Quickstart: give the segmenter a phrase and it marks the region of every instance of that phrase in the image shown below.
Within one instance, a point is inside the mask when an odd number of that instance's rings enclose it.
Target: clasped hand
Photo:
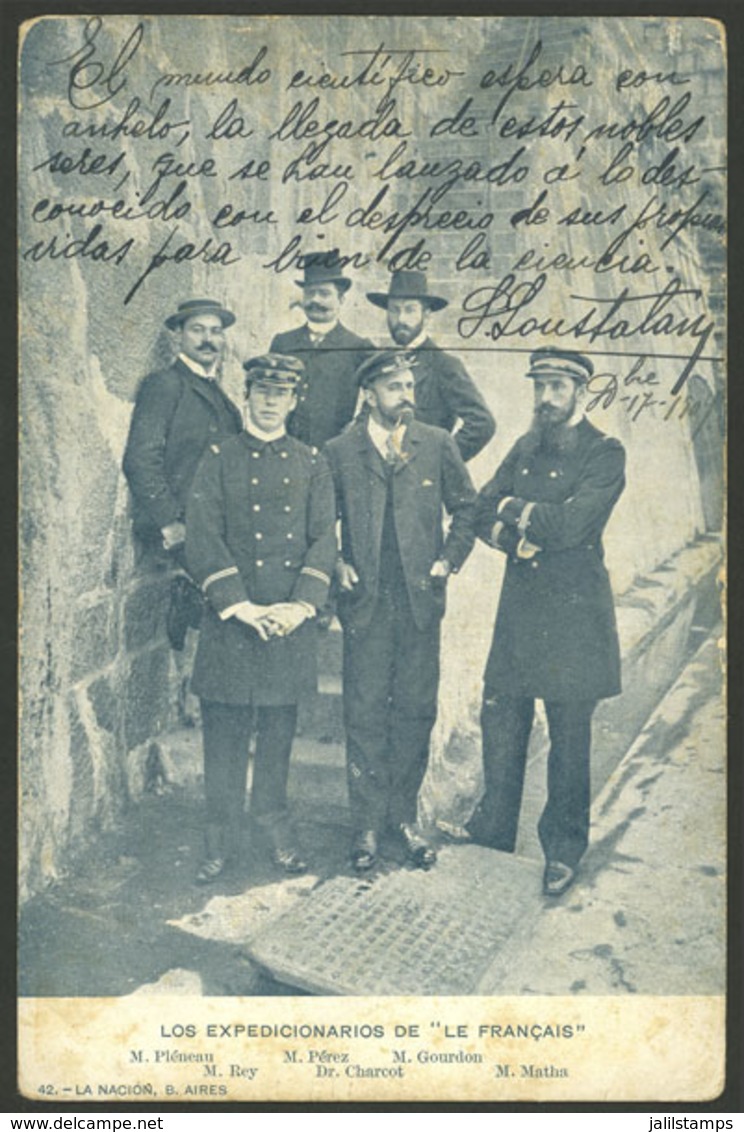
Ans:
[[[234,608],[233,614],[238,620],[254,629],[260,638],[264,641],[276,636],[282,637],[288,636],[298,628],[306,619],[312,615],[308,607],[299,602],[288,601],[266,605],[259,605],[249,602],[244,602]]]

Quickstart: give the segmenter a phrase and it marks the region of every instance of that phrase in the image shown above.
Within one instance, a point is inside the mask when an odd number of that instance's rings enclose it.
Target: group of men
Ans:
[[[309,263],[298,281],[306,324],[274,337],[267,354],[245,361],[245,402],[240,413],[218,385],[225,335],[235,316],[215,300],[189,300],[165,321],[176,337],[177,358],[169,368],[146,377],[137,396],[124,463],[135,506],[135,528],[182,568],[174,580],[168,626],[174,647],[182,647],[186,624],[201,625],[191,688],[201,697],[207,846],[195,880],[210,884],[238,857],[245,802],[249,736],[256,731],[250,810],[254,833],[263,839],[276,865],[290,875],[306,869],[287,807],[287,781],[299,699],[315,687],[317,616],[333,605],[344,631],[343,677],[348,789],[353,828],[351,863],[359,874],[375,868],[383,835],[393,833],[411,864],[428,869],[436,863],[436,840],[417,823],[417,797],[425,773],[438,698],[440,637],[448,579],[462,567],[477,537],[507,556],[506,573],[485,678],[482,720],[485,792],[465,832],[473,841],[505,851],[514,851],[534,700],[544,699],[550,732],[548,799],[538,827],[546,860],[544,892],[555,897],[571,886],[588,841],[590,722],[597,699],[619,692],[619,656],[611,591],[602,558],[601,534],[624,484],[624,449],[588,423],[581,408],[592,362],[572,351],[541,349],[529,358],[536,406],[532,424],[478,495],[465,465],[495,434],[494,417],[461,362],[427,336],[432,314],[448,305],[417,271],[393,273],[387,292],[368,292],[368,301],[386,311],[392,345],[379,349],[340,324],[340,309],[351,283],[333,253]]]

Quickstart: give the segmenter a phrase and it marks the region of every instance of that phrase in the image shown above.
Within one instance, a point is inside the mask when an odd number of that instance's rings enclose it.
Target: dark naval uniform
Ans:
[[[335,484],[341,524],[343,560],[354,567],[360,580],[351,592],[340,592],[337,610],[344,629],[344,708],[347,739],[347,764],[350,804],[356,830],[376,830],[415,822],[417,795],[426,769],[431,731],[436,718],[439,675],[440,624],[445,610],[445,581],[430,577],[431,566],[442,557],[457,571],[472,550],[475,492],[454,440],[448,433],[413,420],[406,429],[399,459],[386,463],[371,440],[364,417],[326,446]],[[443,536],[444,509],[453,517],[448,534]]]
[[[544,700],[552,740],[548,766],[548,800],[538,826],[545,857],[575,867],[587,847],[590,797],[589,769],[591,716],[597,700],[620,693],[620,660],[612,592],[603,559],[602,533],[624,485],[625,454],[620,442],[603,434],[584,418],[568,431],[561,447],[554,447],[530,433],[519,440],[478,497],[476,532],[485,542],[507,553],[508,559],[491,649],[485,672],[482,720],[485,794],[467,827],[477,841],[505,851],[514,851],[535,697]],[[508,501],[497,516],[500,503]]]
[[[270,347],[271,352],[298,357],[304,364],[305,373],[298,395],[298,406],[288,420],[288,432],[306,443],[321,447],[330,439],[339,434],[354,416],[359,390],[355,372],[374,348],[370,341],[353,333],[337,322],[319,342],[313,342],[308,325],[275,336]]]
[[[416,419],[452,432],[459,420],[462,424],[453,435],[463,460],[468,461],[478,454],[495,434],[495,422],[480,393],[459,359],[443,350],[428,337],[412,352],[416,360],[415,407]]]
[[[246,432],[207,449],[194,479],[187,509],[186,557],[191,571],[208,601],[195,663],[192,688],[202,699],[209,855],[221,857],[234,853],[244,801],[248,741],[253,707],[257,708],[258,731],[251,802],[252,815],[269,825],[285,821],[287,776],[299,696],[315,687],[316,623],[307,620],[290,635],[262,640],[254,629],[233,618],[221,619],[219,614],[246,600],[260,605],[299,600],[317,608],[325,604],[336,556],[335,511],[332,480],[324,457],[290,436],[266,442]]]

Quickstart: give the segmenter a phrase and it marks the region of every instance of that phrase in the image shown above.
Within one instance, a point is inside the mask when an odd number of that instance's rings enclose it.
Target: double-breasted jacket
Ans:
[[[480,538],[506,552],[508,559],[485,677],[486,691],[551,700],[598,699],[615,695],[621,690],[619,650],[613,598],[602,546],[602,533],[624,486],[625,453],[619,441],[607,436],[584,418],[568,432],[560,448],[545,444],[530,433],[518,440],[493,477],[479,493],[475,527]],[[497,517],[500,503],[508,501]]]
[[[193,691],[204,698],[221,703],[269,705],[290,704],[315,686],[316,622],[308,620],[290,635],[262,641],[254,630],[232,617],[223,620],[218,614],[245,600],[262,605],[288,601],[305,601],[318,608],[326,602],[337,551],[335,530],[336,518],[332,480],[325,457],[289,435],[267,443],[246,432],[207,447],[194,479],[186,508],[186,556],[189,568],[207,598],[192,682]]]

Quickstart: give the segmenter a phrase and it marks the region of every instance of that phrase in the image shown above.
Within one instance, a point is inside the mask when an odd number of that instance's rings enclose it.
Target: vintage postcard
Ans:
[[[21,669],[19,1087],[26,1098],[62,1103],[265,1101],[708,1101],[725,1086],[726,772],[723,632],[726,277],[726,26],[701,17],[90,15],[39,16],[19,29],[19,149]]]

